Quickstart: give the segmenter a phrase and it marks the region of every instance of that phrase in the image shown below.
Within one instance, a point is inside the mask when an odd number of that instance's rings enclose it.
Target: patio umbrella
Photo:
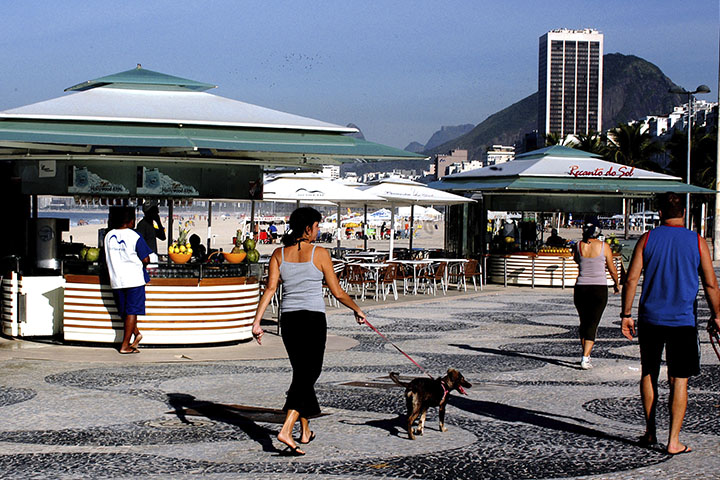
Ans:
[[[263,200],[280,201],[295,201],[299,203],[326,205],[337,205],[337,215],[339,219],[341,205],[348,206],[386,203],[384,199],[371,193],[344,185],[317,174],[302,173],[304,174],[286,174],[280,175],[264,184]],[[337,247],[340,248],[341,234],[341,222],[337,222]]]
[[[390,177],[364,189],[365,192],[381,197],[391,203],[391,225],[394,230],[394,210],[395,206],[408,205],[412,207],[416,205],[448,205],[469,202],[474,202],[474,200],[464,197],[428,187],[421,183],[397,177]],[[390,258],[392,258],[394,245],[394,231],[390,235]],[[413,210],[411,207],[411,231],[412,233],[413,214]],[[409,246],[412,250],[412,235],[411,233]]]

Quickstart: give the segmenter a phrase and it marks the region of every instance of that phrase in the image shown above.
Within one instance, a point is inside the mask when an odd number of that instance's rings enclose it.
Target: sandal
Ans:
[[[308,440],[309,441],[303,442],[304,441],[299,441],[299,443],[304,444],[308,444],[313,441],[316,437],[315,433],[312,431],[310,432],[310,436]]]
[[[307,453],[301,451],[298,446],[292,447],[288,445],[287,445],[285,449],[281,451],[280,455],[285,456],[303,456]]]

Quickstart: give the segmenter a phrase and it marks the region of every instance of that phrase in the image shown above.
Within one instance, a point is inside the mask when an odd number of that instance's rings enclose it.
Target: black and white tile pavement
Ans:
[[[329,315],[330,333],[354,337],[360,344],[346,351],[328,353],[317,390],[324,414],[311,422],[318,438],[307,446],[308,455],[294,459],[280,455],[276,437],[281,416],[228,408],[233,405],[278,409],[291,376],[286,359],[174,364],[112,364],[48,362],[18,358],[0,363],[0,478],[309,478],[345,479],[406,478],[446,479],[665,478],[720,478],[720,416],[720,368],[703,336],[703,374],[692,380],[683,439],[696,450],[691,454],[671,458],[658,449],[639,448],[635,440],[644,430],[636,387],[639,374],[637,345],[618,336],[619,298],[611,297],[599,334],[592,371],[578,369],[579,345],[571,290],[490,287],[481,294],[448,298],[426,297],[417,302],[366,306],[372,323],[434,375],[441,375],[449,367],[459,368],[474,385],[466,397],[454,393],[449,400],[446,433],[438,431],[436,410],[429,413],[425,434],[412,442],[405,437],[403,389],[393,386],[386,374],[394,370],[409,378],[423,374],[370,329],[355,325],[347,313],[334,309]],[[662,411],[657,415],[662,435],[667,427],[667,415]],[[662,383],[661,402],[666,400],[667,386]]]

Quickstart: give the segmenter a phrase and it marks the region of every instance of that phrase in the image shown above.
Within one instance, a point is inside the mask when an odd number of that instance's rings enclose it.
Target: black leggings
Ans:
[[[576,285],[574,288],[574,303],[578,312],[580,319],[579,335],[581,339],[595,341],[598,326],[607,303],[608,297],[608,287],[605,285]]]
[[[308,418],[320,414],[320,409],[314,388],[315,383],[321,374],[326,343],[327,327],[325,314],[321,312],[302,310],[281,313],[281,334],[293,371],[292,381],[287,393],[287,397],[283,411],[294,410],[299,412],[301,417]]]

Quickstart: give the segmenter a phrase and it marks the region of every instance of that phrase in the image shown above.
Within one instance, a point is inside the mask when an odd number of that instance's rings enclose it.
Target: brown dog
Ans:
[[[444,424],[445,410],[450,390],[455,390],[467,396],[464,388],[472,388],[471,384],[467,382],[459,371],[451,368],[444,377],[438,379],[422,378],[416,378],[408,383],[400,381],[397,373],[392,372],[388,375],[398,385],[406,388],[405,394],[407,409],[407,430],[410,439],[415,439],[415,434],[423,435],[427,409],[431,407],[439,406],[439,418],[440,430],[443,432],[448,431]],[[413,432],[413,422],[420,417],[417,430]]]

